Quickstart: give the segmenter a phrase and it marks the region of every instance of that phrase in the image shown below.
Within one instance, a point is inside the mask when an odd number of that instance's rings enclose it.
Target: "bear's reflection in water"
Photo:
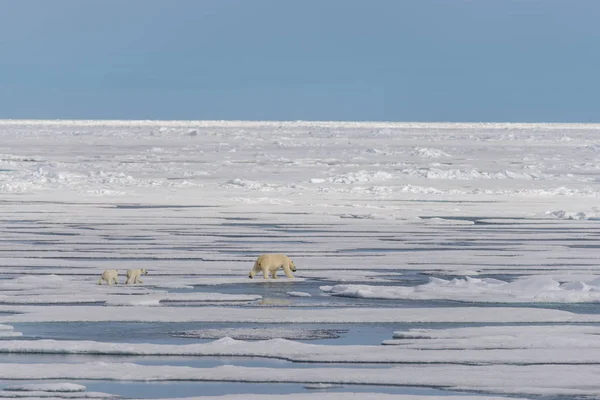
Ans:
[[[259,305],[264,306],[287,306],[292,304],[292,301],[288,299],[278,298],[264,298],[258,302]]]

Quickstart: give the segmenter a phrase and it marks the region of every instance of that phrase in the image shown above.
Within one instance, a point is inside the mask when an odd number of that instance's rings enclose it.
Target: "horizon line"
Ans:
[[[356,127],[360,126],[381,127],[425,127],[462,126],[466,127],[485,126],[492,128],[509,127],[534,127],[538,126],[563,128],[578,127],[600,128],[600,122],[478,122],[458,122],[395,121],[372,121],[350,120],[225,120],[214,120],[138,119],[22,119],[0,118],[0,125],[77,125],[81,126],[108,125],[124,126],[129,125],[138,125],[148,126],[161,125],[174,126],[199,125],[204,127],[253,126],[285,125],[290,126],[317,126],[330,127],[351,126]]]

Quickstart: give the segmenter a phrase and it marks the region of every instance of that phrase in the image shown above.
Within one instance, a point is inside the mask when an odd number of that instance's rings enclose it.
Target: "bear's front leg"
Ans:
[[[288,279],[289,278],[294,278],[294,277],[291,272],[290,267],[286,264],[284,264],[283,267],[285,273]]]
[[[273,270],[272,272],[271,270],[271,275],[272,279],[278,279],[277,274],[277,270]]]
[[[264,279],[269,279],[268,270],[267,268],[263,268],[263,275]]]

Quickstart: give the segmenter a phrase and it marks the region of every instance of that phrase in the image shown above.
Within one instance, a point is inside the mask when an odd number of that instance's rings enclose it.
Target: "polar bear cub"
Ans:
[[[282,267],[285,273],[288,278],[294,278],[291,272],[296,272],[296,268],[295,264],[287,255],[281,254],[263,254],[259,256],[249,274],[249,278],[253,278],[258,273],[262,271],[264,279],[269,279],[269,274],[273,279],[277,279],[277,270]]]
[[[145,269],[132,269],[127,271],[126,275],[127,279],[125,283],[125,284],[136,283],[143,283],[143,282],[140,278],[141,275],[145,275],[149,272]]]
[[[102,281],[106,281],[108,285],[112,285],[112,283],[118,284],[117,277],[118,279],[118,271],[114,269],[110,269],[112,270],[105,270],[102,274],[100,280],[98,281],[98,285],[102,285]]]

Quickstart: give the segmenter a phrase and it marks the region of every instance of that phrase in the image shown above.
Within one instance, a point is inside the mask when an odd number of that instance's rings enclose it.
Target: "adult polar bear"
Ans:
[[[287,255],[281,254],[262,254],[257,259],[253,267],[249,273],[249,278],[253,278],[258,273],[262,271],[264,279],[269,279],[269,274],[273,279],[277,279],[277,270],[282,267],[285,273],[288,278],[294,278],[291,272],[296,272],[296,268],[295,264]]]

